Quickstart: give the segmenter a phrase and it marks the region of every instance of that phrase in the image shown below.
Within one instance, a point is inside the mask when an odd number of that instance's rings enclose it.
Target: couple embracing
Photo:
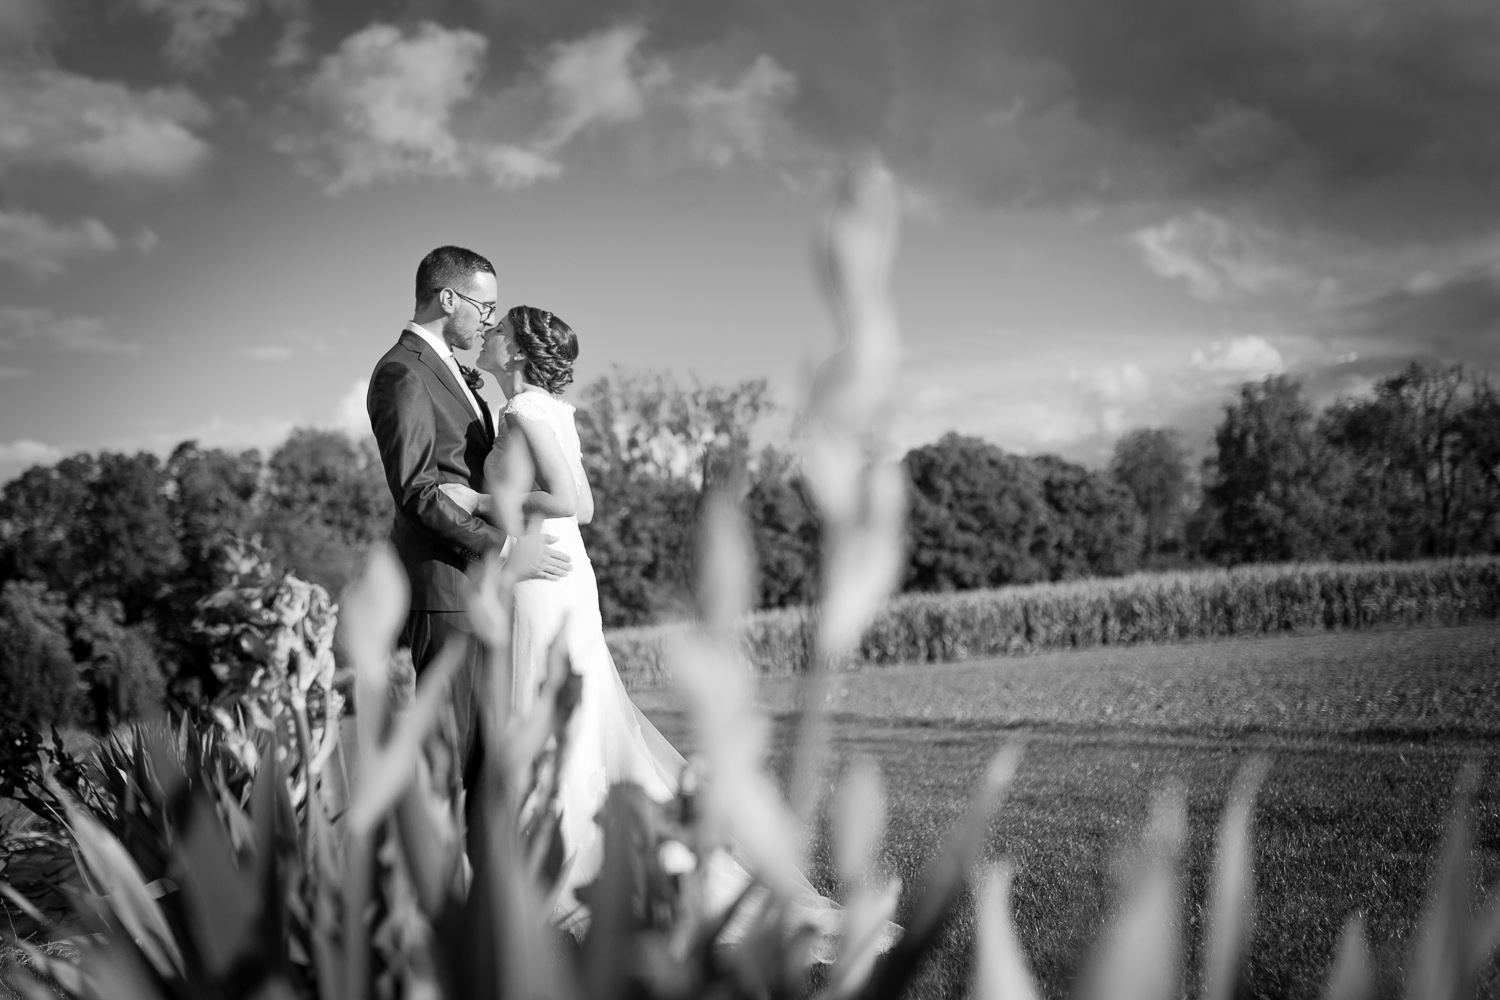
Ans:
[[[529,713],[552,644],[561,634],[583,686],[570,724],[569,749],[558,784],[565,869],[554,921],[576,931],[586,925],[587,913],[572,891],[592,880],[602,862],[602,837],[595,819],[610,785],[631,781],[660,802],[676,794],[685,761],[629,699],[605,643],[595,578],[578,528],[593,516],[595,502],[583,466],[572,406],[561,399],[579,352],[578,339],[566,322],[542,309],[521,305],[499,315],[497,276],[490,262],[473,251],[447,245],[429,253],[417,268],[414,315],[395,344],[376,364],[366,404],[396,511],[392,540],[410,580],[413,603],[400,643],[409,647],[419,676],[450,638],[466,644],[466,660],[453,688],[466,787],[472,787],[483,751],[479,745],[476,696],[483,659],[467,620],[468,593],[487,552],[507,554],[514,541],[492,522],[491,498],[484,494],[486,461],[510,449],[526,449],[537,478],[522,507],[528,518],[540,517],[547,546],[515,591],[512,650],[515,711]],[[804,880],[791,905],[830,940],[837,935],[841,910]],[[710,892],[726,907],[751,879],[737,862],[721,852],[709,874]],[[476,393],[483,376],[459,363],[454,353],[482,343],[476,365],[496,378],[507,400],[497,416]]]

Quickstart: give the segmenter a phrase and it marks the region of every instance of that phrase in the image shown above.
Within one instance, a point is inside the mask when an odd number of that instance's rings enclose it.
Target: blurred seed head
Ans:
[[[699,753],[706,777],[694,798],[704,829],[733,835],[755,864],[758,877],[773,889],[794,880],[800,840],[800,825],[762,766],[770,727],[756,703],[748,665],[737,658],[728,644],[698,633],[680,636],[670,652],[675,676],[700,739]]]
[[[524,448],[506,448],[503,452],[497,476],[487,484],[496,513],[496,517],[502,530],[513,537],[518,537],[528,533],[522,508],[525,496],[533,486],[535,470],[528,450]]]
[[[886,813],[886,803],[879,772],[873,761],[861,756],[848,767],[841,781],[835,804],[834,850],[840,872],[846,885],[855,886],[873,884],[872,874],[879,848],[883,838]]]
[[[1038,993],[1030,966],[1018,942],[1010,914],[1011,869],[1008,863],[1003,862],[989,866],[981,883],[977,899],[978,913],[975,946],[975,983],[973,993],[974,1000],[1037,1000]]]
[[[1219,829],[1207,920],[1202,991],[1206,1000],[1232,1000],[1241,966],[1253,933],[1254,909],[1254,883],[1252,837],[1252,814],[1256,795],[1269,769],[1269,759],[1258,755],[1250,760],[1237,775]]]
[[[391,546],[385,542],[371,546],[362,574],[346,589],[341,599],[343,613],[338,632],[341,646],[348,653],[357,670],[385,670],[390,653],[404,624],[411,593],[404,570]]]
[[[393,648],[405,621],[410,593],[404,570],[389,544],[372,545],[363,573],[347,589],[341,601],[344,612],[338,634],[354,668],[356,717],[361,751],[373,753],[381,738],[389,715],[390,681],[389,666]]]
[[[878,411],[886,404],[899,353],[899,340],[888,282],[899,230],[899,210],[894,177],[879,161],[872,158],[858,164],[846,176],[831,211],[824,247],[828,289],[837,318],[842,324],[840,348],[816,376],[809,407],[813,421],[834,429],[841,436],[856,439],[875,423]]]
[[[863,503],[856,520],[832,530],[829,544],[825,552],[825,585],[820,624],[822,644],[826,658],[837,661],[854,648],[863,632],[897,584],[904,560],[905,477],[901,468],[892,464],[877,464],[861,471],[859,478],[865,485]]]
[[[1186,817],[1182,788],[1173,785],[1155,797],[1145,838],[1143,856],[1130,874],[1121,909],[1108,930],[1101,951],[1096,954],[1083,996],[1089,1000],[1176,1000],[1179,990],[1181,954],[1180,933],[1181,894],[1176,871],[1185,837]]]
[[[1362,916],[1355,914],[1346,921],[1342,931],[1324,997],[1328,1000],[1371,1000],[1375,994],[1375,985],[1371,958],[1366,938]]]
[[[731,490],[711,487],[704,499],[699,522],[698,583],[696,591],[699,621],[711,633],[726,641],[730,640],[751,606],[755,563],[753,547],[743,514]]]

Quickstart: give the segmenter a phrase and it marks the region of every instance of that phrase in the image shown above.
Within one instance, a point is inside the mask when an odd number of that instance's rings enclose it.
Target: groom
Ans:
[[[468,593],[485,553],[497,549],[505,556],[511,542],[503,532],[460,507],[438,489],[442,483],[459,483],[484,492],[483,466],[495,440],[495,423],[487,405],[468,384],[453,351],[472,348],[495,318],[498,284],[492,264],[482,256],[464,248],[447,246],[433,250],[421,261],[416,276],[414,315],[393,347],[376,364],[367,394],[367,409],[396,511],[391,539],[411,583],[411,611],[398,644],[409,648],[419,677],[447,641],[465,643],[465,660],[452,688],[465,786],[469,785],[480,756],[476,751],[479,672],[484,658],[467,619]],[[531,577],[555,579],[568,573],[569,559],[549,547],[529,573]]]

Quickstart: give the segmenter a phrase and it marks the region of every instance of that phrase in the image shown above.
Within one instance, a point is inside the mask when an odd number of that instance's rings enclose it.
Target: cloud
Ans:
[[[165,22],[170,30],[162,52],[168,63],[179,70],[199,72],[206,70],[217,59],[222,44],[246,22],[263,10],[269,10],[281,16],[283,27],[271,60],[272,65],[282,68],[299,64],[306,57],[306,39],[310,30],[309,13],[305,0],[134,0],[134,5],[142,12]]]
[[[1132,361],[1115,366],[1103,366],[1087,371],[1070,370],[1068,379],[1082,390],[1084,410],[1092,425],[1090,431],[1113,437],[1123,432],[1130,414],[1149,398],[1150,380],[1145,371]]]
[[[1030,454],[1049,452],[1085,462],[1103,461],[1115,437],[1131,426],[1160,422],[1179,390],[1171,368],[1182,364],[1157,348],[1116,332],[1059,331],[1051,334],[1014,330],[930,345],[909,354],[898,390],[897,434],[903,448],[933,440],[950,431],[982,436],[1009,450]],[[1098,357],[1101,362],[1085,370],[1069,362],[1083,354]],[[999,358],[983,348],[1001,338],[1011,348]]]
[[[65,455],[60,449],[32,439],[22,439],[8,442],[0,442],[0,483],[5,483],[16,477],[29,468],[36,465],[50,465],[60,460]]]
[[[356,381],[339,401],[335,411],[332,427],[357,440],[372,435],[366,402],[369,386],[369,378],[363,378]]]
[[[56,28],[53,6],[46,0],[0,0],[0,51],[9,49],[34,50],[44,47]]]
[[[120,82],[98,80],[49,66],[0,68],[0,169],[0,173],[19,167],[69,167],[103,180],[136,179],[163,181],[180,179],[192,173],[208,158],[210,146],[194,132],[210,120],[208,108],[191,92],[181,87],[136,90]]]
[[[309,0],[284,0],[280,5],[289,12],[270,61],[273,68],[285,70],[301,66],[311,58],[310,40],[312,31],[310,11],[306,9]]]
[[[1466,362],[1488,368],[1500,367],[1500,258],[1445,274],[1423,273],[1411,281],[1341,310],[1334,319],[1334,329],[1372,354],[1406,356],[1421,355],[1448,362]]]
[[[1207,7],[1190,0],[1162,0],[1148,17],[1113,0],[1019,0],[1001,5],[928,5],[909,11],[888,0],[864,15],[889,38],[927,40],[876,56],[896,84],[868,89],[887,96],[877,115],[862,109],[882,143],[899,136],[906,154],[937,165],[964,155],[975,194],[1003,194],[1029,189],[1063,203],[1102,196],[1111,202],[1214,198],[1258,206],[1278,219],[1360,233],[1472,229],[1500,206],[1500,193],[1490,181],[1500,167],[1500,124],[1492,113],[1500,94],[1500,9],[1488,0],[1330,2],[1230,0]],[[881,32],[873,25],[846,45],[830,45],[823,52],[830,66],[790,62],[793,69],[821,79],[843,74],[890,43],[871,40],[860,54],[858,40]],[[1003,143],[971,141],[966,148],[938,144],[966,127],[975,136],[1000,133],[1038,145],[1025,157],[995,157]],[[983,170],[1001,164],[1030,172],[986,190]],[[985,115],[1005,106],[1018,109],[1009,124],[985,128]],[[899,113],[909,104],[951,109],[925,119]],[[1040,128],[1048,118],[1071,127]]]
[[[496,186],[508,189],[517,189],[526,187],[543,180],[553,179],[561,175],[563,169],[561,164],[546,154],[536,150],[512,145],[498,144],[479,150],[476,155],[478,171],[489,177]]]
[[[1195,297],[1211,301],[1278,290],[1301,289],[1313,284],[1305,276],[1289,267],[1273,252],[1271,234],[1254,227],[1234,224],[1215,214],[1199,210],[1170,219],[1158,226],[1139,229],[1130,236],[1131,242],[1140,250],[1149,269],[1163,278],[1185,280]]]
[[[369,174],[410,172],[448,177],[461,172],[460,146],[449,127],[454,106],[471,97],[482,73],[486,41],[481,35],[465,30],[448,30],[429,22],[419,26],[409,37],[393,26],[374,24],[345,40],[337,51],[323,60],[309,87],[311,99],[344,126],[341,184],[358,183],[364,170]]]
[[[702,159],[719,166],[726,166],[742,155],[757,161],[764,156],[768,128],[783,107],[796,93],[796,78],[769,56],[761,53],[737,81],[726,87],[710,80],[693,84],[682,99],[693,128],[692,145],[695,153]]]
[[[107,324],[98,317],[59,317],[50,308],[34,307],[2,306],[0,310],[0,348],[14,348],[22,345],[41,344],[63,350],[122,355],[139,353],[143,348],[140,344],[114,340],[109,337]]]
[[[288,360],[294,356],[294,350],[290,346],[271,344],[266,344],[240,348],[238,353],[242,356],[254,361],[265,362],[280,362]]]
[[[1213,343],[1209,351],[1195,350],[1188,363],[1193,370],[1224,377],[1235,382],[1256,380],[1286,371],[1286,364],[1277,348],[1264,338],[1256,335],[1245,335]]]
[[[475,32],[424,22],[408,33],[388,24],[372,24],[344,40],[334,52],[324,57],[305,85],[303,98],[313,120],[298,122],[278,136],[276,148],[293,157],[302,171],[322,181],[328,193],[337,193],[383,181],[411,178],[460,178],[482,168],[500,183],[527,183],[555,173],[556,168],[519,148],[459,138],[452,129],[455,109],[473,98],[484,69],[487,40]]]
[[[443,180],[482,177],[503,188],[517,189],[562,175],[565,150],[588,137],[636,125],[646,158],[668,163],[684,155],[722,166],[741,158],[761,159],[776,115],[796,91],[795,79],[771,57],[761,55],[725,84],[718,73],[698,69],[682,74],[665,59],[644,52],[645,29],[635,24],[620,24],[547,45],[503,89],[483,91],[490,41],[476,32],[424,22],[411,30],[375,23],[352,35],[321,60],[302,88],[300,109],[282,128],[275,145],[332,193],[403,179]]]
[[[1231,0],[1208,9],[1187,0],[1167,0],[1147,19],[1101,0],[1087,0],[1064,9],[1040,0],[1022,0],[1014,23],[1022,46],[1063,62],[1072,74],[1076,94],[1101,119],[1114,121],[1158,143],[1178,143],[1183,120],[1199,121],[1198,134],[1211,137],[1227,118],[1264,168],[1250,180],[1263,180],[1277,164],[1267,147],[1295,148],[1322,182],[1332,184],[1362,182],[1408,172],[1463,173],[1500,164],[1496,125],[1489,110],[1500,93],[1500,67],[1493,55],[1500,34],[1500,10],[1486,0],[1456,0],[1418,5],[1395,1],[1266,4],[1255,0]],[[1239,174],[1245,157],[1231,157],[1226,165]]]
[[[71,224],[57,223],[37,213],[21,210],[8,212],[0,209],[0,263],[9,264],[36,281],[61,275],[72,260],[105,255],[119,249],[119,241],[106,225],[94,218],[85,218]]]
[[[799,82],[787,113],[798,130],[830,146],[875,145],[902,175],[953,196],[1032,207],[1107,204],[1227,204],[1259,207],[1280,223],[1295,222],[1351,234],[1429,237],[1484,227],[1500,208],[1500,117],[1500,8],[1490,0],[1272,0],[1227,0],[1207,6],[1194,0],[1159,0],[1145,17],[1137,6],[1110,0],[904,3],[899,0],[828,0],[812,5],[724,0],[707,13],[702,5],[649,3],[649,25],[659,53],[674,65],[679,52],[730,38],[773,59]],[[488,0],[499,28],[494,43],[498,60],[522,58],[533,40],[575,35],[593,11],[580,5]]]
[[[163,50],[168,62],[181,69],[201,70],[215,57],[220,42],[233,32],[257,8],[256,0],[134,0],[144,13],[155,15],[167,21],[171,31]]]
[[[638,25],[619,25],[572,41],[555,44],[542,73],[554,110],[554,117],[538,141],[541,148],[556,150],[590,126],[618,124],[639,119],[645,111],[645,92],[670,80],[672,71],[660,60],[643,60],[639,50],[645,31]]]

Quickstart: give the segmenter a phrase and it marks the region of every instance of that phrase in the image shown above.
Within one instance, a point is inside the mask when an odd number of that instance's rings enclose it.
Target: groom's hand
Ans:
[[[543,540],[546,544],[522,579],[534,579],[557,580],[566,576],[571,570],[571,559],[559,549],[552,546],[558,540],[556,536],[544,535]]]

